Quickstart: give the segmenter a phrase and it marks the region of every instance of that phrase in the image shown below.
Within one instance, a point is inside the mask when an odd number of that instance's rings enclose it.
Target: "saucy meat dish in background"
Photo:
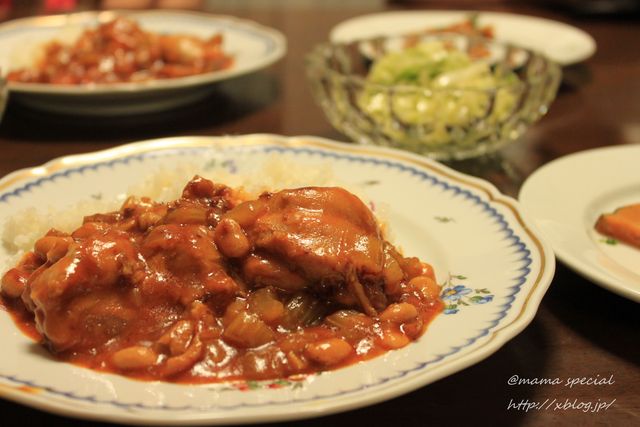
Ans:
[[[233,65],[233,58],[222,51],[223,39],[222,34],[217,34],[206,40],[195,36],[172,34],[157,34],[143,30],[135,21],[123,17],[119,17],[95,28],[85,30],[73,44],[65,44],[58,41],[52,41],[43,46],[43,54],[34,66],[10,71],[7,76],[7,80],[28,83],[41,83],[73,85],[99,83],[139,82],[144,81],[188,76],[226,69]]]
[[[371,211],[358,197],[339,187],[308,187],[263,194],[249,201],[242,192],[197,176],[187,184],[178,200],[162,204],[146,198],[129,197],[118,211],[87,216],[80,227],[69,234],[52,229],[2,277],[2,301],[23,329],[30,330],[59,358],[94,369],[145,379],[197,383],[239,379],[252,380],[278,378],[340,367],[402,347],[417,339],[443,307],[432,267],[416,258],[404,257],[384,237]]]

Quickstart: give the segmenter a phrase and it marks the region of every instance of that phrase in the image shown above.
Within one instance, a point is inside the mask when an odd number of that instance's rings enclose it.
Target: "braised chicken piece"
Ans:
[[[87,216],[81,226],[70,234],[52,230],[36,242],[33,250],[2,277],[3,302],[16,319],[24,312],[32,316],[23,321],[35,325],[43,343],[62,359],[93,368],[141,378],[191,382],[207,382],[235,379],[253,380],[288,376],[342,366],[405,346],[422,334],[430,320],[443,308],[432,268],[418,259],[404,257],[384,239],[373,214],[362,201],[342,188],[309,187],[264,194],[254,200],[244,200],[242,193],[197,176],[187,184],[179,200],[160,204],[147,198],[129,197],[118,211]]]
[[[118,289],[117,285],[121,278],[125,281],[137,268],[136,264],[137,252],[127,234],[111,228],[96,226],[92,235],[78,240],[53,231],[36,242],[35,254],[45,262],[29,278],[22,296],[25,306],[34,313],[38,328],[46,338],[49,346],[55,351],[74,349],[80,350],[95,347],[122,333],[136,316],[136,308],[130,295],[130,289]]]
[[[53,230],[36,242],[33,253],[28,254],[29,263],[27,271],[11,270],[3,280],[3,293],[16,297],[21,296],[26,308],[34,313],[36,325],[49,347],[55,352],[90,352],[107,345],[111,348],[124,347],[133,342],[157,340],[175,321],[194,321],[191,311],[197,302],[214,297],[226,303],[239,292],[238,284],[227,275],[224,262],[213,241],[213,223],[233,203],[231,189],[197,177],[188,184],[181,199],[167,205],[155,203],[147,199],[129,198],[119,211],[85,217],[83,225],[69,235]]]
[[[383,271],[385,263],[384,241],[377,223],[371,212],[362,201],[342,188],[309,187],[264,194],[257,200],[243,203],[223,216],[226,221],[233,221],[242,228],[255,252],[243,261],[242,274],[251,283],[257,286],[271,285],[292,292],[308,286],[316,293],[325,294],[329,300],[359,306],[368,314],[373,315],[386,306],[386,299],[383,289]],[[225,253],[225,246],[218,242],[221,250],[230,257],[237,257],[245,254]]]

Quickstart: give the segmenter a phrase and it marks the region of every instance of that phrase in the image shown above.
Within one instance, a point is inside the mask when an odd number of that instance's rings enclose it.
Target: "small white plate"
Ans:
[[[0,24],[0,70],[5,73],[12,69],[30,65],[38,48],[52,39],[67,41],[73,40],[85,29],[113,19],[117,15],[127,16],[137,21],[144,30],[160,33],[173,33],[188,34],[205,38],[221,32],[224,38],[223,50],[234,57],[234,64],[228,69],[185,77],[126,83],[82,85],[61,85],[9,82],[10,96],[31,107],[55,112],[82,115],[105,116],[154,112],[176,107],[205,97],[215,89],[212,83],[249,73],[268,66],[283,56],[286,51],[286,41],[283,35],[277,31],[254,22],[233,17],[182,11],[123,11],[85,12],[73,14],[24,18]]]
[[[519,196],[524,209],[532,216],[542,231],[549,239],[559,259],[578,272],[601,286],[636,302],[640,302],[640,250],[621,243],[615,244],[594,230],[594,226],[598,217],[604,213],[609,213],[622,206],[640,202],[640,173],[638,169],[640,158],[640,145],[625,145],[583,151],[557,159],[535,171],[524,183]]]
[[[274,381],[192,385],[137,381],[115,375],[97,372],[53,360],[46,351],[21,333],[5,311],[0,311],[0,333],[3,347],[0,357],[0,395],[4,398],[68,416],[140,424],[222,424],[287,420],[320,416],[373,404],[404,394],[468,367],[487,357],[524,329],[534,316],[554,273],[555,259],[552,252],[520,210],[516,201],[499,193],[490,183],[459,173],[423,157],[389,149],[356,146],[313,137],[288,138],[274,135],[252,135],[236,137],[186,137],[143,142],[94,153],[57,159],[39,168],[17,171],[0,180],[0,224],[31,206],[68,208],[78,202],[99,198],[106,200],[121,196],[131,185],[150,176],[186,163],[205,175],[224,172],[230,177],[250,177],[262,183],[267,177],[256,173],[278,162],[286,166],[287,178],[299,178],[298,185],[319,184],[318,176],[328,168],[337,183],[362,190],[390,227],[392,239],[406,253],[432,263],[443,288],[446,310],[436,318],[418,342],[368,361],[295,381],[288,379]],[[0,263],[6,263],[8,252],[0,246]]]
[[[478,21],[481,26],[489,25],[493,27],[495,37],[500,40],[541,52],[561,65],[568,65],[584,61],[596,52],[596,41],[586,32],[570,25],[555,21],[537,17],[507,13],[474,11],[423,10],[425,11],[393,11],[360,16],[344,21],[330,31],[330,40],[334,42],[345,42],[382,35],[395,35],[428,29],[441,27],[460,22],[474,14],[478,14]]]

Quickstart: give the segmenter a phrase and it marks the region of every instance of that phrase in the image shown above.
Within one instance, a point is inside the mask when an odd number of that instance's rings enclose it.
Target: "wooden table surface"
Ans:
[[[413,3],[385,3],[381,1],[258,1],[242,0],[194,2],[202,10],[251,19],[284,32],[288,40],[288,55],[270,68],[220,85],[220,90],[204,101],[174,111],[146,116],[90,120],[54,115],[31,110],[10,102],[0,128],[0,177],[20,168],[37,166],[55,157],[107,148],[127,142],[164,136],[241,134],[263,132],[290,135],[316,135],[341,140],[347,139],[332,128],[312,99],[303,70],[303,57],[315,44],[326,39],[331,28],[346,18],[382,10],[410,8],[449,9],[456,6],[531,14],[569,23],[589,32],[597,42],[598,52],[585,62],[565,68],[562,87],[547,116],[533,126],[521,140],[503,150],[499,164],[464,163],[457,166],[489,179],[505,193],[516,197],[521,181],[543,164],[566,154],[601,146],[640,143],[640,23],[637,17],[582,17],[552,8],[520,3],[428,1]],[[639,305],[600,288],[559,263],[554,279],[531,325],[494,354],[474,366],[401,397],[371,407],[295,423],[304,426],[341,425],[640,425],[640,314]],[[0,400],[0,425],[101,425],[52,415]],[[575,402],[615,402],[606,410],[589,414],[576,409],[546,410],[508,409],[509,403],[542,402],[548,399]],[[530,379],[597,377],[611,378],[610,385],[565,387],[559,385],[511,386],[508,381],[513,375]],[[15,8],[8,11],[5,19],[45,13],[44,7],[14,0]],[[99,2],[78,2],[77,10],[100,8]]]

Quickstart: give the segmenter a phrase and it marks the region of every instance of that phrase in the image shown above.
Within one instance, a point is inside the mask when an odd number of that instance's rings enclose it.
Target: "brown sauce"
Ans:
[[[197,177],[187,184],[180,199],[165,204],[145,198],[130,197],[118,211],[87,216],[80,227],[69,234],[52,229],[34,244],[34,249],[2,277],[3,303],[23,332],[43,344],[60,359],[89,368],[142,379],[192,383],[279,378],[337,368],[368,359],[405,346],[418,339],[443,306],[432,267],[416,258],[403,257],[383,236],[373,214],[359,198],[340,188],[309,187],[264,194],[250,201],[231,188]]]

